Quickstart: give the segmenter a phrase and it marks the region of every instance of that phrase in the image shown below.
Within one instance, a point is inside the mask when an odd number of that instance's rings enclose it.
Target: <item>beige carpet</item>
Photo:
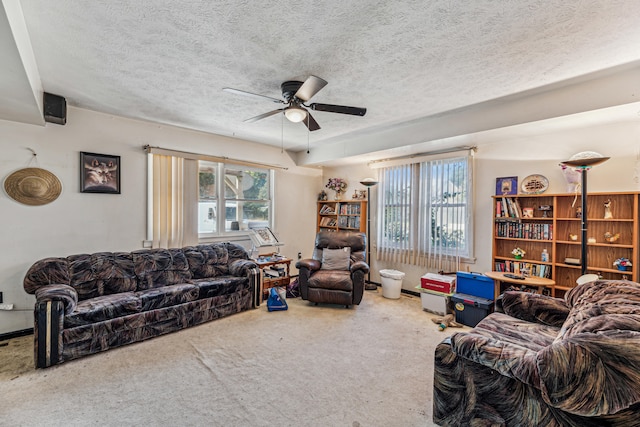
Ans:
[[[459,330],[450,328],[441,333],[430,319],[437,316],[423,311],[419,297],[403,296],[398,300],[384,299],[379,292],[367,291],[361,305],[351,309],[332,306],[315,306],[299,299],[289,299],[289,311],[268,313],[266,306],[175,333],[77,360],[44,370],[32,369],[32,336],[19,338],[0,348],[0,424],[10,426],[122,426],[126,425],[219,426],[431,426],[434,347],[446,336]]]

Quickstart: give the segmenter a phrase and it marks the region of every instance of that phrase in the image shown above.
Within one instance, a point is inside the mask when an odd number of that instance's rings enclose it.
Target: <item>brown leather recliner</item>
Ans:
[[[348,307],[361,302],[364,291],[365,277],[370,268],[366,262],[366,234],[361,232],[341,231],[320,231],[316,236],[314,252],[311,259],[302,259],[295,264],[299,271],[299,284],[302,299],[317,303],[343,304]]]

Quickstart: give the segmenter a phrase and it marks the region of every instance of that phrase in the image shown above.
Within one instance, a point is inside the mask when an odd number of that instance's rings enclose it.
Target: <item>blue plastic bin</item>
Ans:
[[[456,283],[456,292],[459,293],[476,296],[492,300],[494,299],[494,280],[483,274],[477,273],[457,272]]]

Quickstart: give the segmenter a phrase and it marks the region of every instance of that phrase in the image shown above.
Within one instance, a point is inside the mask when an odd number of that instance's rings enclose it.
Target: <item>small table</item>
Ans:
[[[262,255],[257,259],[254,260],[260,269],[261,271],[260,296],[260,304],[264,299],[265,293],[271,288],[277,286],[287,286],[290,282],[290,267],[291,259],[275,254],[268,254],[266,255]],[[284,265],[285,271],[285,275],[276,277],[267,276],[264,271],[268,267],[280,265]]]
[[[540,295],[544,287],[551,287],[555,285],[555,281],[551,279],[534,276],[525,277],[524,279],[515,279],[503,276],[506,274],[513,274],[515,273],[491,271],[484,274],[494,280],[494,301],[497,301],[499,296],[501,293],[501,282],[522,285],[537,288]]]

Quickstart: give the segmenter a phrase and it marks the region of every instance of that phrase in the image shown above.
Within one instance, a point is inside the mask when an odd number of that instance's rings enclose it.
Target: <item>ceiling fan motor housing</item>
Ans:
[[[287,103],[291,102],[294,98],[294,96],[300,87],[302,86],[303,82],[297,81],[284,81],[281,85],[282,94]]]

